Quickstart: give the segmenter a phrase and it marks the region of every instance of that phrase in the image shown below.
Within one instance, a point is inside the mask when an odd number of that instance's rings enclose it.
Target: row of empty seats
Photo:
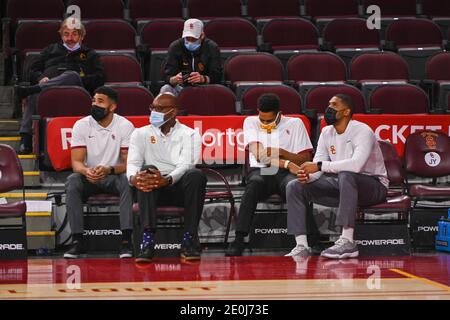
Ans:
[[[278,16],[309,16],[316,19],[327,17],[357,16],[366,13],[367,7],[375,4],[381,7],[384,17],[395,17],[425,15],[431,17],[450,17],[450,3],[445,0],[321,0],[237,0],[216,1],[212,7],[209,0],[98,0],[94,1],[88,0],[42,0],[38,1],[16,0],[8,0],[7,5],[7,16],[14,20],[30,18],[49,19],[59,18],[70,5],[80,6],[84,19],[103,19],[128,18],[135,19],[190,17],[208,18],[215,17],[226,17],[247,16],[255,19]]]
[[[213,85],[190,87],[182,91],[179,97],[181,115],[210,115],[257,114],[257,100],[263,93],[276,93],[280,98],[281,110],[286,114],[305,114],[314,117],[318,114],[322,114],[333,96],[339,93],[343,93],[352,97],[355,103],[355,113],[416,114],[423,114],[429,112],[429,101],[425,92],[419,88],[410,84],[381,86],[373,90],[367,102],[361,91],[354,87],[346,84],[334,85],[320,85],[309,90],[304,101],[303,101],[298,92],[291,87],[284,85],[255,86],[247,88],[239,99],[228,87],[220,85]],[[65,116],[83,116],[89,114],[92,102],[89,93],[81,87],[57,87],[44,90],[39,96],[38,101],[37,113],[43,118]],[[119,97],[117,113],[123,115],[148,115],[150,105],[154,98],[150,91],[144,87],[132,85],[120,86],[112,86],[118,93]]]

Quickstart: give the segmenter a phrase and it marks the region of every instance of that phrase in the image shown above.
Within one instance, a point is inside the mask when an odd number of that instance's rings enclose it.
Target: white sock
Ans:
[[[309,248],[307,240],[307,236],[305,235],[299,235],[295,237],[297,246],[299,245],[303,245],[304,247]]]
[[[351,242],[355,241],[353,240],[354,228],[349,227],[345,227],[343,228],[342,237],[343,237],[351,241]]]

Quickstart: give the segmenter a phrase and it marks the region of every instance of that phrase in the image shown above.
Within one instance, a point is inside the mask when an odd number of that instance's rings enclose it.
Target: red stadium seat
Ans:
[[[297,91],[291,87],[284,85],[272,85],[268,86],[258,86],[249,88],[244,92],[241,100],[242,110],[245,110],[248,114],[250,110],[252,114],[257,114],[257,101],[259,97],[263,94],[268,93],[273,93],[277,95],[280,99],[280,110],[285,114],[300,114],[302,111],[302,103],[301,98]]]
[[[136,32],[134,28],[128,23],[122,20],[92,20],[85,23],[86,31],[86,36],[84,41],[87,46],[96,50],[121,50],[134,51],[136,46],[135,42]]]
[[[188,87],[182,90],[178,97],[181,109],[190,115],[231,115],[236,114],[236,99],[234,93],[228,88],[221,85],[215,84],[211,85]]]
[[[390,114],[416,114],[427,113],[429,110],[429,100],[427,94],[420,88],[410,84],[394,84],[390,85],[382,85],[373,90],[370,96],[369,105],[371,113],[375,111],[378,112]]]
[[[72,86],[60,86],[44,89],[39,95],[37,101],[37,114],[42,118],[69,116],[84,116],[89,115],[92,103],[92,100],[90,95],[84,88]]]
[[[363,0],[362,2],[365,13],[367,8],[367,7],[371,5],[375,5],[379,6],[381,10],[382,16],[387,17],[412,17],[416,16],[416,0],[394,0],[396,1],[390,0]]]
[[[212,18],[223,17],[241,17],[241,0],[236,0],[216,1],[212,6],[210,0],[188,0],[187,5],[190,17],[199,19],[204,20],[208,20]]]
[[[80,7],[81,11],[81,20],[96,19],[124,19],[124,4],[122,0],[94,0],[96,1],[88,0],[69,0],[67,6],[76,5]]]
[[[247,20],[242,18],[218,18],[208,22],[205,26],[204,30],[207,37],[217,43],[221,50],[228,49],[228,50],[233,49],[237,50],[242,49],[249,49],[256,50],[257,44],[257,31],[253,24]]]
[[[106,76],[106,83],[127,83],[142,84],[142,73],[141,68],[139,63],[134,56],[127,55],[113,54],[108,54],[106,55],[100,55],[100,60],[104,68]]]
[[[329,104],[329,100],[335,95],[339,93],[349,95],[353,99],[355,106],[354,113],[365,113],[365,101],[364,97],[360,91],[356,87],[349,85],[344,84],[340,85],[335,85],[325,84],[323,85],[318,85],[309,90],[306,96],[304,108],[305,108],[305,111],[312,109],[317,111],[317,113],[323,113]]]
[[[277,0],[276,4],[275,6],[272,0],[247,0],[247,4],[248,16],[252,17],[257,20],[261,18],[270,18],[283,17],[300,16],[300,4],[298,0]]]
[[[182,6],[182,2],[179,0],[129,0],[128,4],[130,12],[130,18],[137,21],[142,20],[156,19],[167,18],[183,18]]]
[[[116,113],[123,116],[146,116],[150,114],[149,108],[154,98],[152,94],[149,90],[142,86],[124,85],[110,85],[118,94],[118,105]]]

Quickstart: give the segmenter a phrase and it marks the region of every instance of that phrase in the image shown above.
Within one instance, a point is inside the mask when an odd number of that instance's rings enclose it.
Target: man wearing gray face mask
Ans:
[[[222,69],[220,57],[220,51],[216,43],[206,37],[203,28],[203,22],[197,19],[190,19],[185,21],[182,37],[171,44],[169,48],[168,56],[164,71],[166,84],[160,89],[160,93],[169,92],[177,96],[185,86],[209,84],[219,83],[222,77]]]
[[[352,119],[354,105],[351,97],[343,94],[336,94],[330,101],[324,116],[328,126],[324,128],[319,138],[317,149],[313,161],[302,163],[296,172],[298,179],[290,182],[286,188],[286,192],[288,211],[288,233],[295,235],[297,246],[286,256],[305,256],[311,253],[306,236],[306,212],[310,201],[329,207],[338,207],[336,225],[342,226],[342,236],[336,241],[335,245],[325,250],[320,254],[324,257],[333,259],[354,258],[358,256],[359,252],[353,238],[357,210],[358,206],[374,205],[385,201],[389,182],[382,154],[375,135],[371,128],[365,124]]]
[[[22,154],[28,154],[32,152],[32,115],[35,113],[38,94],[43,90],[50,87],[65,85],[70,85],[83,87],[92,94],[95,89],[103,84],[105,80],[104,70],[98,54],[94,50],[87,47],[83,44],[83,40],[86,34],[86,30],[79,20],[72,18],[68,18],[62,22],[59,32],[61,37],[61,42],[52,44],[47,47],[42,51],[37,59],[29,68],[29,76],[32,86],[16,86],[16,93],[19,99],[23,99],[28,98],[26,104],[21,125],[20,132],[22,138],[19,153]]]
[[[132,258],[131,236],[132,232],[132,194],[125,174],[127,162],[129,141],[134,128],[133,124],[125,118],[114,113],[117,107],[117,93],[110,87],[100,87],[95,92],[92,105],[91,115],[78,120],[73,127],[71,145],[71,154],[72,166],[74,173],[69,176],[66,183],[66,199],[67,209],[73,240],[73,246],[64,254],[64,258],[77,258],[84,252],[83,237],[83,206],[84,200],[91,195],[102,193],[119,195],[120,226],[122,233],[122,241],[119,258]]]

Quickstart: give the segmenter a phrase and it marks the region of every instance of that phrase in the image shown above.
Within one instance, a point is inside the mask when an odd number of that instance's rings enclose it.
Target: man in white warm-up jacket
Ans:
[[[324,250],[321,255],[328,258],[340,259],[359,256],[358,247],[353,240],[355,221],[358,206],[364,206],[373,205],[385,201],[389,182],[382,154],[374,133],[370,127],[363,123],[352,119],[354,107],[352,99],[348,95],[338,94],[332,98],[324,116],[328,126],[324,128],[319,138],[317,149],[313,161],[304,163],[299,168],[290,168],[297,173],[297,179],[290,182],[287,186],[288,224],[288,233],[295,235],[297,245],[287,256],[302,256],[309,255],[311,251],[306,238],[306,213],[309,201],[331,207],[338,207],[336,224],[343,227],[342,235],[331,248]]]

